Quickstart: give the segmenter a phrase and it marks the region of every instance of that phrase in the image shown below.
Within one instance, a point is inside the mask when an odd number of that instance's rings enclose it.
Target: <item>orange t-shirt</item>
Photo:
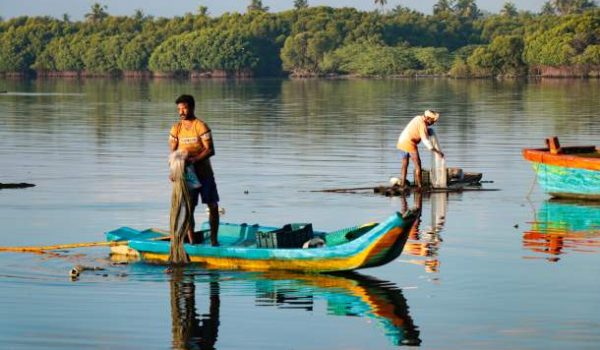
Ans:
[[[397,149],[407,152],[413,152],[417,150],[417,145],[424,139],[428,140],[427,126],[425,122],[425,116],[417,116],[412,119],[404,129],[400,135],[398,139],[397,145]]]
[[[204,148],[202,141],[211,139],[211,131],[207,124],[199,119],[193,120],[191,128],[186,128],[181,121],[173,125],[170,130],[170,140],[173,140],[177,142],[176,150],[186,150],[190,155],[194,156],[202,152]],[[197,162],[195,164],[196,171],[199,177],[211,176],[213,174],[210,160],[207,158]]]

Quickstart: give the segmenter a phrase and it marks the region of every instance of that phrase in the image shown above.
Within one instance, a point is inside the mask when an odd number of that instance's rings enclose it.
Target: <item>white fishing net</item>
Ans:
[[[432,160],[431,169],[431,183],[433,188],[447,188],[447,172],[446,168],[445,159],[438,154],[434,152],[431,159]],[[442,150],[436,135],[433,129],[430,129],[430,140],[432,144],[435,149]]]

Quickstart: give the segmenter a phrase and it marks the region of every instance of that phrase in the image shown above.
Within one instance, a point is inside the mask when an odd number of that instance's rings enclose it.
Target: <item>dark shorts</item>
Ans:
[[[399,150],[400,154],[400,159],[402,159],[409,158],[410,154],[411,153],[401,150]]]
[[[199,189],[195,189],[190,192],[191,197],[193,206],[196,207],[198,203],[198,197],[200,196],[202,203],[207,204],[215,204],[219,202],[219,196],[216,183],[214,177],[208,177],[206,178],[199,178],[201,186]]]
[[[413,152],[408,152],[403,150],[399,150],[400,154],[400,158],[401,160],[405,159],[409,159],[409,158],[414,160],[415,159],[419,156],[418,150],[417,150]]]

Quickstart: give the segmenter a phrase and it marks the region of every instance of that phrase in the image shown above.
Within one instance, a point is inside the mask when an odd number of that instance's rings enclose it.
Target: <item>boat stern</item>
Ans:
[[[600,152],[595,146],[581,146],[561,147],[556,138],[550,138],[546,141],[548,148],[525,148],[522,153],[524,158],[532,163],[538,182],[544,191],[553,197],[595,200],[600,200]]]

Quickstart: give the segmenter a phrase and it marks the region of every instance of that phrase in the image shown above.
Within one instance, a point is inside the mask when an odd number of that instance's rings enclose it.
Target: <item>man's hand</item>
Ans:
[[[435,149],[434,152],[438,153],[443,159],[444,157],[444,153],[439,150]]]
[[[188,152],[185,152],[184,155],[184,157],[186,164],[193,164],[197,160],[195,156],[194,156]]]

